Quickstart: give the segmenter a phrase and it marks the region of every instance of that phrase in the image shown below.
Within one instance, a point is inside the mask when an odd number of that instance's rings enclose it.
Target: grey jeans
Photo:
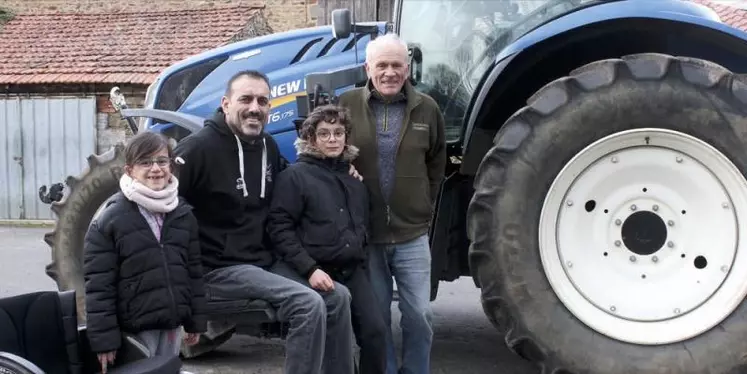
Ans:
[[[278,318],[290,325],[286,340],[285,374],[354,374],[352,330],[350,308],[351,294],[344,285],[336,282],[334,291],[328,292],[317,291],[311,288],[307,280],[300,276],[285,263],[279,261],[268,271],[252,265],[238,265],[212,270],[204,276],[205,286],[208,296],[229,299],[259,299],[267,301],[276,309]]]
[[[148,349],[151,356],[164,355],[179,355],[183,337],[181,328],[177,328],[172,330],[149,330],[140,332],[136,336]]]

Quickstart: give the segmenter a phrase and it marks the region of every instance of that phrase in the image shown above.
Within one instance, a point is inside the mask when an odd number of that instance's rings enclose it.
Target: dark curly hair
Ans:
[[[301,139],[308,141],[314,141],[318,124],[322,122],[326,122],[330,124],[340,124],[344,126],[346,135],[349,135],[351,128],[349,111],[344,107],[336,105],[323,105],[315,108],[304,121],[300,128],[299,135]]]

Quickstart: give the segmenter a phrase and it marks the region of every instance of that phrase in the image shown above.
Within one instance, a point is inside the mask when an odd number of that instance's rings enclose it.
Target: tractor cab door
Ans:
[[[437,102],[444,116],[448,158],[446,177],[441,187],[431,230],[430,240],[433,261],[432,270],[433,298],[439,280],[451,281],[462,275],[470,275],[466,256],[469,243],[466,237],[466,215],[469,199],[472,195],[472,177],[460,173],[465,126],[478,88],[485,74],[492,68],[500,51],[537,26],[576,7],[581,6],[590,0],[530,0],[524,1],[502,0],[399,0],[395,11],[396,31],[409,44],[410,80],[416,89],[430,96]]]

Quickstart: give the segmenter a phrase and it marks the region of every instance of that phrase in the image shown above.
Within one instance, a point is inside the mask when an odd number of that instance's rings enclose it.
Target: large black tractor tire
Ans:
[[[555,292],[544,270],[540,252],[539,226],[543,204],[557,175],[575,155],[594,142],[614,133],[637,128],[665,128],[693,136],[708,143],[727,157],[744,177],[747,166],[747,79],[713,63],[697,59],[654,54],[640,54],[588,64],[545,86],[528,100],[528,105],[509,118],[495,137],[493,146],[485,156],[476,174],[474,195],[468,210],[468,233],[471,243],[469,256],[472,274],[481,285],[481,301],[488,318],[504,337],[510,351],[541,366],[543,374],[564,374],[745,373],[747,369],[747,304],[738,298],[736,309],[713,328],[683,341],[654,345],[627,343],[597,332],[571,313]],[[589,256],[601,256],[602,248],[589,248]],[[686,287],[673,292],[689,292]],[[605,274],[598,274],[602,283]]]
[[[57,284],[59,290],[75,289],[79,323],[84,324],[86,319],[83,265],[84,238],[90,224],[98,210],[107,200],[119,191],[119,180],[124,170],[124,146],[120,143],[101,155],[89,155],[88,166],[79,177],[69,176],[66,182],[70,189],[62,201],[52,203],[51,208],[57,217],[55,230],[45,235],[44,240],[51,248],[52,262],[46,266],[46,272]],[[212,339],[202,336],[199,343],[193,346],[182,345],[182,356],[189,358],[211,351],[229,339],[234,331],[230,329],[218,333]]]
[[[52,203],[51,209],[57,217],[54,231],[45,235],[44,240],[51,248],[51,263],[46,266],[46,274],[57,283],[59,290],[75,290],[79,323],[85,323],[86,314],[85,307],[85,290],[83,268],[83,250],[84,238],[90,224],[99,207],[119,190],[119,181],[124,169],[124,148],[122,144],[117,144],[108,151],[100,155],[90,155],[87,160],[88,166],[79,177],[69,176],[66,181],[69,190],[63,200]]]

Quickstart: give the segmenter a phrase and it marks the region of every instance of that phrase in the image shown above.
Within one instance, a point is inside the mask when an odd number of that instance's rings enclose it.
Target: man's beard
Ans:
[[[259,136],[263,130],[265,123],[265,121],[262,114],[258,112],[251,112],[243,114],[241,113],[237,113],[229,124],[235,134],[241,138],[246,139]],[[249,124],[245,122],[249,119],[253,119],[260,123]]]

